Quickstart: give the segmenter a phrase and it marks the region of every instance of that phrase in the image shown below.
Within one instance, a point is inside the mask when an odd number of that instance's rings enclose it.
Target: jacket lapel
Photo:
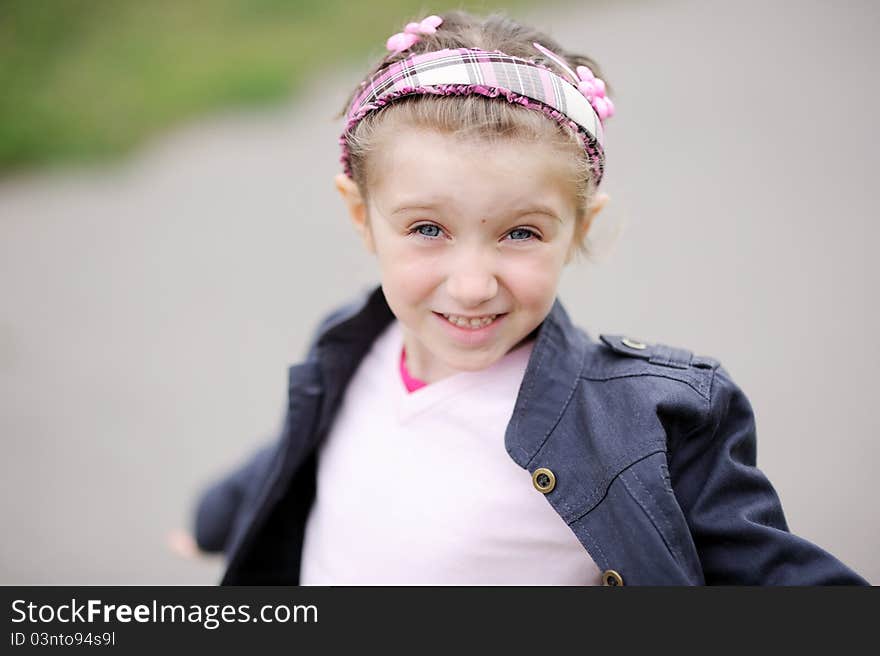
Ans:
[[[322,378],[325,383],[325,394],[317,431],[317,437],[323,436],[335,415],[342,397],[361,360],[365,357],[376,338],[381,334],[394,318],[380,284],[344,309],[317,338],[315,347]]]
[[[539,327],[535,345],[532,351],[505,436],[505,446],[512,459],[520,466],[527,469],[558,423],[567,404],[573,396],[582,366],[588,338],[573,325],[561,302],[557,297],[548,315]]]

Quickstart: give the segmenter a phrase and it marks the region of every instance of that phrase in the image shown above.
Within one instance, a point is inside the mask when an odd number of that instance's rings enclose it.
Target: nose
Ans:
[[[447,293],[463,309],[469,309],[476,308],[494,298],[498,292],[498,283],[491,258],[483,257],[471,252],[453,260],[452,265],[452,270],[447,273]]]

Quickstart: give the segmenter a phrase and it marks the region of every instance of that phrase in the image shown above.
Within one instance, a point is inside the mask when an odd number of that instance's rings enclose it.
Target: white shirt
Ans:
[[[475,372],[462,372],[408,393],[399,371],[403,331],[394,319],[360,364],[345,393],[339,412],[318,452],[317,493],[306,525],[300,576],[301,585],[505,585],[601,585],[600,570],[563,520],[532,483],[530,473],[516,464],[505,450],[504,438],[534,341],[519,346],[487,369]]]

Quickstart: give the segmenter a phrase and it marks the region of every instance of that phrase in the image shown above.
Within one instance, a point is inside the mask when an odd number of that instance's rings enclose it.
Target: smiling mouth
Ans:
[[[502,313],[487,315],[480,317],[466,317],[461,315],[449,314],[434,312],[438,317],[442,317],[451,324],[460,328],[478,330],[494,323],[497,319],[506,315],[506,313]]]

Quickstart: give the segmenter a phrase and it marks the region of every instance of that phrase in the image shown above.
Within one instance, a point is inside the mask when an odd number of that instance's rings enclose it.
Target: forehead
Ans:
[[[540,203],[554,207],[561,217],[573,209],[575,186],[571,178],[570,152],[546,143],[513,138],[499,138],[492,140],[470,140],[432,130],[405,128],[382,140],[372,164],[377,167],[372,195],[383,204],[405,202],[430,202],[449,206],[460,211],[488,212],[535,203]]]

